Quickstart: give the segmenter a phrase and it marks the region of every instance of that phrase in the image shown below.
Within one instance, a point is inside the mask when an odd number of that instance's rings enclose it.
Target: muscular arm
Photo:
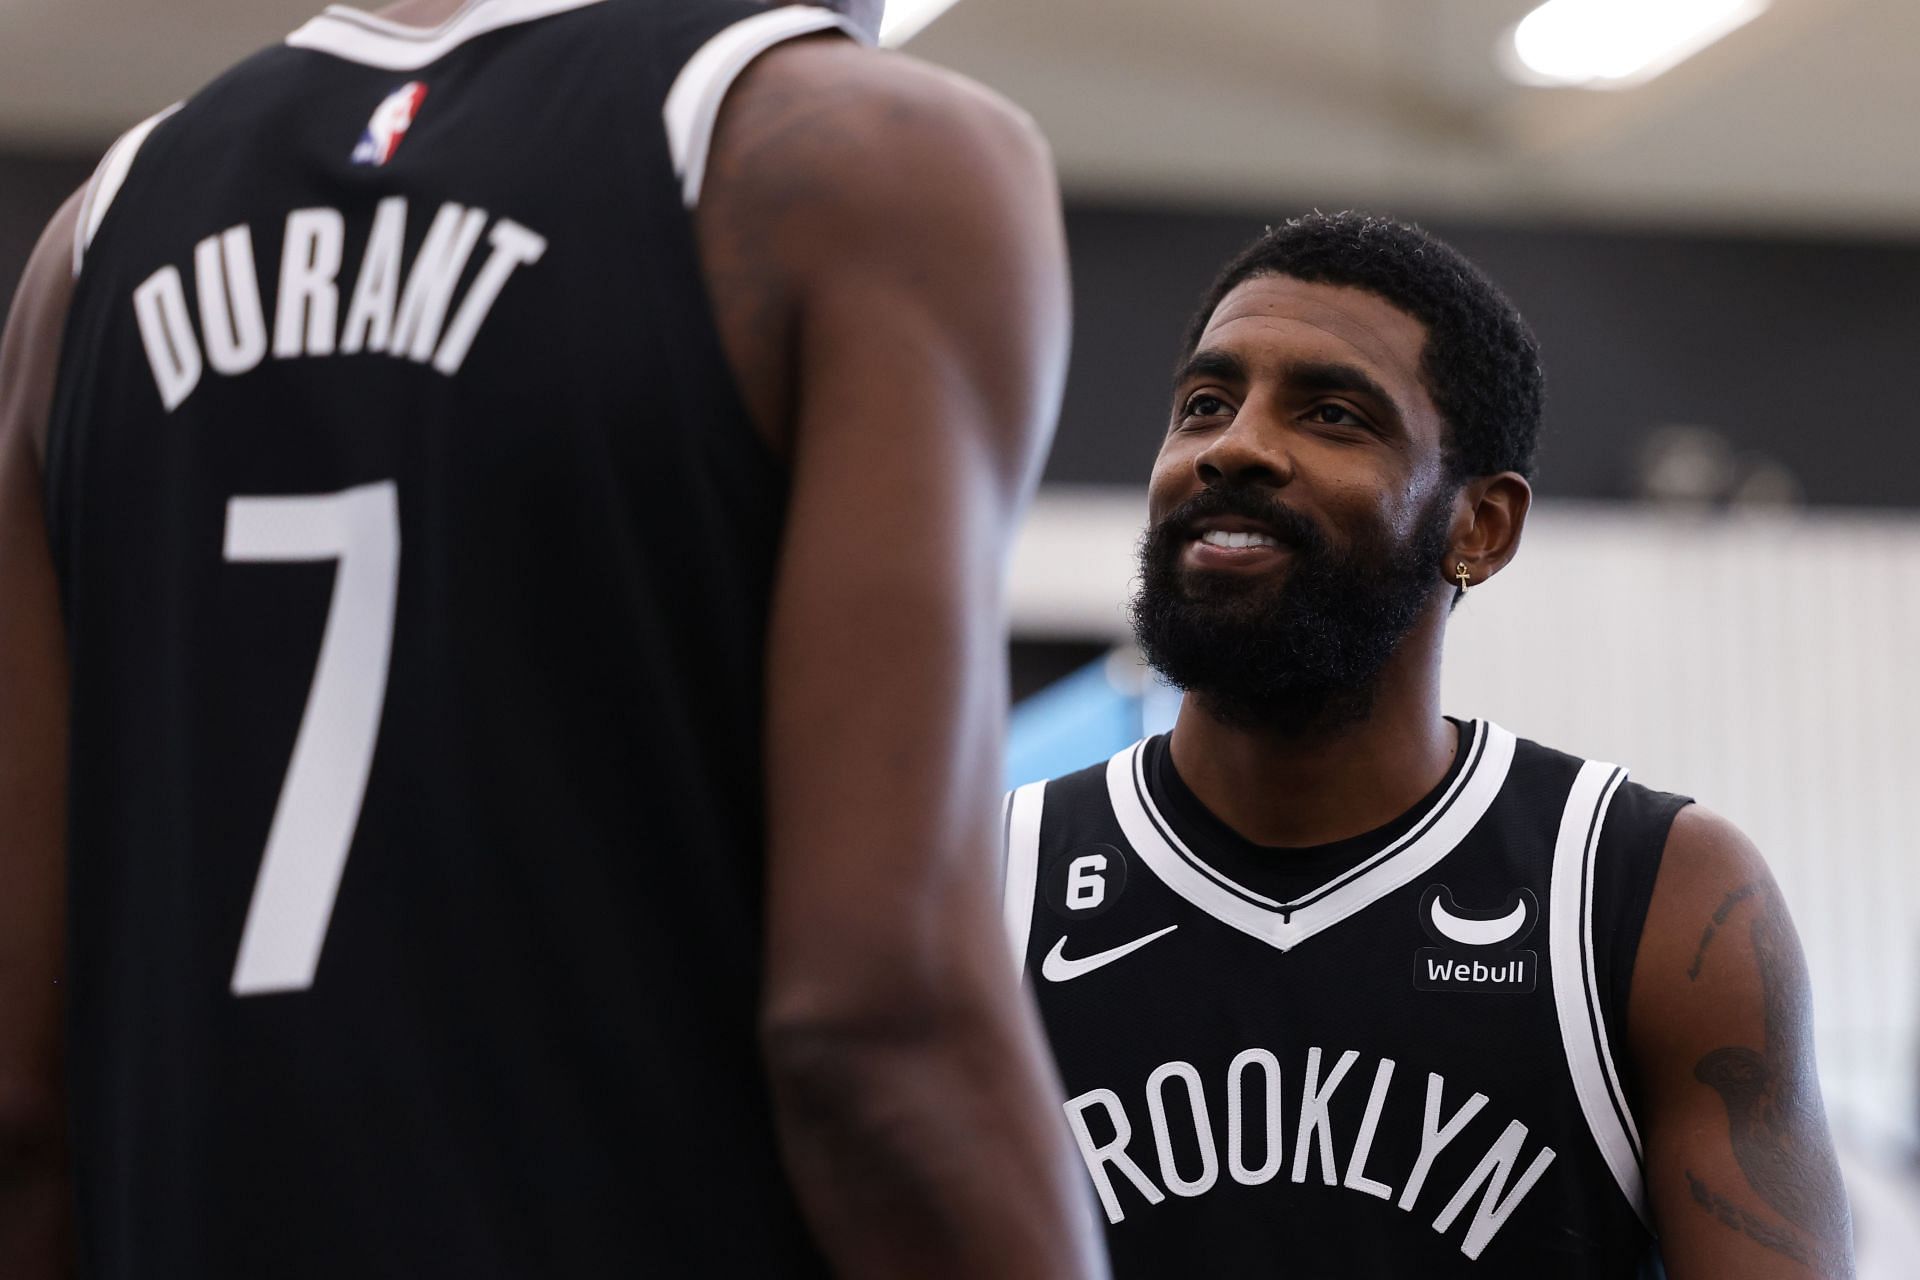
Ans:
[[[767,766],[770,858],[763,1037],[787,1162],[814,1230],[843,1276],[1062,1277],[1094,1273],[1099,1249],[1033,1016],[1019,992],[997,910],[999,752],[1005,694],[1002,576],[1010,540],[1036,476],[1065,373],[1067,295],[1057,196],[1046,155],[1026,122],[975,88],[904,59],[825,39],[782,48],[762,59],[729,97],[699,218],[703,255],[729,353],[763,434],[792,464],[792,498],[770,632]]]
[[[1853,1276],[1850,1218],[1826,1123],[1814,1062],[1810,989],[1800,945],[1778,889],[1751,843],[1725,820],[1695,807],[1683,810],[1672,828],[1636,965],[1629,1007],[1629,1041],[1645,1120],[1649,1193],[1672,1280],[1826,1280]]]
[[[42,514],[40,457],[48,424],[58,350],[71,290],[70,255],[77,198],[55,218],[23,277],[0,349],[0,1275],[32,1280],[66,1274],[70,1256],[61,1058],[59,979],[63,952],[66,701],[66,664],[56,588]]]

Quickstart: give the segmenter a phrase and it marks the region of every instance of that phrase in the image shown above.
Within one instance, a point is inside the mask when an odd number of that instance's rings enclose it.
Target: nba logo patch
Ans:
[[[389,95],[375,110],[351,158],[354,164],[382,166],[390,161],[414,120],[428,92],[428,87],[421,81],[407,84]]]

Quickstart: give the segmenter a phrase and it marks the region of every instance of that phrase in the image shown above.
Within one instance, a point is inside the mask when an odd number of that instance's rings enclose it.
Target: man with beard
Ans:
[[[1793,929],[1758,853],[1732,825],[1681,798],[1626,782],[1624,770],[1519,740],[1497,725],[1441,715],[1441,646],[1452,605],[1511,561],[1520,544],[1544,388],[1534,339],[1508,300],[1458,253],[1417,229],[1380,218],[1314,215],[1268,232],[1225,269],[1193,323],[1155,470],[1134,622],[1146,658],[1186,694],[1175,729],[1081,773],[1020,789],[1008,801],[1007,914],[1018,958],[1030,973],[1069,1093],[1064,1112],[1104,1209],[1119,1276],[1613,1277],[1748,1278],[1850,1275],[1850,1231],[1812,1061],[1807,977]]]

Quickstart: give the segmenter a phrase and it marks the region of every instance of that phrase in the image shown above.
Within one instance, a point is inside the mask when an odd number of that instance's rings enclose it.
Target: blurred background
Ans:
[[[1912,384],[1920,362],[1920,5],[1908,0],[1556,0],[1532,18],[1538,0],[894,0],[889,41],[997,87],[1032,113],[1053,144],[1066,189],[1077,307],[1075,352],[1058,442],[1013,567],[1014,782],[1082,766],[1169,722],[1177,700],[1151,682],[1127,645],[1124,608],[1180,330],[1217,266],[1266,225],[1313,208],[1361,207],[1418,220],[1474,257],[1513,297],[1542,339],[1551,390],[1534,517],[1520,560],[1455,615],[1446,708],[1577,753],[1626,763],[1642,783],[1692,794],[1744,826],[1768,856],[1797,914],[1815,981],[1823,1075],[1853,1189],[1868,1280],[1920,1275],[1920,861],[1903,810],[1920,790],[1920,404]],[[8,299],[39,228],[117,134],[309,16],[302,0],[0,0],[0,302]]]

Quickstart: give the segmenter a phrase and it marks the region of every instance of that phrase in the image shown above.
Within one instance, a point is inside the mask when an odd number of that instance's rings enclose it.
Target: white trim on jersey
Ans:
[[[1040,833],[1046,782],[1029,783],[1013,791],[1007,800],[1005,818],[1006,860],[1003,888],[1005,925],[1011,941],[1016,972],[1024,974],[1037,885]]]
[[[389,71],[414,71],[429,65],[471,39],[496,30],[604,2],[600,0],[470,0],[440,26],[429,29],[406,26],[344,5],[331,5],[286,38],[286,45],[326,53],[346,60]]]
[[[91,179],[83,196],[76,224],[72,263],[73,275],[77,279],[81,272],[85,257],[109,209],[123,186],[138,152],[157,126],[179,110],[183,104],[177,103],[144,121],[122,136],[107,152]]]
[[[724,98],[739,75],[756,59],[779,43],[802,36],[836,29],[864,43],[866,36],[838,13],[804,6],[776,8],[732,24],[708,40],[682,67],[666,98],[663,114],[676,174],[681,180],[684,206],[692,210],[698,203],[713,134]]]
[[[1144,778],[1144,740],[1112,757],[1107,766],[1108,798],[1124,835],[1141,860],[1174,892],[1221,921],[1284,952],[1345,919],[1428,872],[1470,833],[1498,797],[1516,750],[1514,735],[1488,721],[1475,721],[1461,745],[1469,757],[1450,785],[1406,834],[1364,862],[1300,898],[1285,903],[1260,895],[1219,873],[1182,843],[1154,804]]]
[[[1609,763],[1585,762],[1580,769],[1564,809],[1554,851],[1549,894],[1549,945],[1555,1006],[1571,1080],[1594,1141],[1623,1194],[1650,1231],[1652,1223],[1645,1195],[1640,1138],[1615,1067],[1602,1010],[1593,950],[1593,881],[1598,842],[1607,811],[1627,771]]]

